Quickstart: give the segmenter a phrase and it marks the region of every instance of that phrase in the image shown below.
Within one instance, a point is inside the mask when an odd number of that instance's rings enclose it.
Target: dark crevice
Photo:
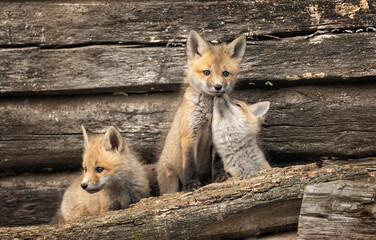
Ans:
[[[316,35],[327,34],[347,34],[351,33],[372,32],[376,32],[376,28],[374,27],[356,27],[352,28],[344,28],[324,29],[308,31],[285,32],[279,32],[261,35],[254,35],[248,38],[254,41],[274,40],[279,39],[298,37],[308,37],[306,38],[312,37]]]
[[[66,44],[49,44],[39,43],[17,44],[6,44],[0,45],[0,48],[15,48],[13,49],[22,48],[31,48],[33,47],[43,49],[65,49],[85,47],[94,46],[126,46],[135,48],[158,47],[180,47],[185,45],[185,41],[183,42],[158,42],[154,43],[146,42],[135,42],[131,41],[127,42],[115,41],[94,41],[90,42],[86,42]],[[254,35],[248,36],[246,40],[253,41],[280,40],[287,38],[299,37],[306,36],[307,38],[322,34],[346,34],[351,33],[372,32],[376,32],[376,27],[370,27],[366,27],[335,29],[327,29],[307,31],[278,32],[268,34]]]
[[[122,42],[98,41],[94,41],[92,42],[83,42],[79,43],[63,44],[44,44],[40,43],[18,44],[14,44],[0,45],[0,48],[11,48],[15,49],[28,48],[52,49],[66,49],[77,48],[95,46],[123,46],[135,48],[157,47],[164,47],[171,46],[165,42],[153,43],[131,42]]]

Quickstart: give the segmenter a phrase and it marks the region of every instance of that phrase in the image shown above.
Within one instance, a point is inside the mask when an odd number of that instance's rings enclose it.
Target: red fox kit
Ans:
[[[212,127],[213,139],[214,147],[221,157],[222,159],[224,170],[234,176],[244,178],[263,169],[271,168],[269,164],[265,159],[264,155],[257,143],[257,136],[264,120],[264,116],[267,112],[269,110],[270,102],[260,102],[249,106],[245,103],[240,101],[230,99],[227,94],[224,94],[219,97],[215,97],[214,104]]]
[[[108,211],[127,208],[129,204],[137,202],[144,197],[148,197],[150,193],[147,175],[142,165],[126,144],[124,139],[116,128],[111,126],[105,134],[95,134],[91,133],[82,126],[85,145],[85,150],[83,156],[83,175],[77,178],[68,188],[64,194],[60,209],[50,224],[66,221],[76,218],[101,213]]]
[[[187,41],[187,48],[188,68],[186,79],[185,77],[186,88],[181,105],[178,109],[167,137],[157,166],[158,180],[161,194],[175,192],[180,190],[180,185],[182,185],[182,190],[189,191],[196,189],[202,184],[211,179],[211,148],[212,144],[211,135],[211,127],[213,103],[213,97],[231,91],[235,83],[237,75],[239,71],[239,66],[245,51],[246,41],[244,36],[239,37],[229,44],[224,44],[212,45],[203,40],[197,32],[190,31]]]

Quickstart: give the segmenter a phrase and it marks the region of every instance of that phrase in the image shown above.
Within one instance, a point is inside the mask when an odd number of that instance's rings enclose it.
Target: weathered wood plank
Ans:
[[[355,159],[350,159],[336,158],[330,157],[332,158],[328,158],[322,159],[322,165],[323,167],[332,166],[341,166],[350,164],[354,165],[361,166],[365,167],[369,172],[374,172],[376,175],[376,157],[371,157]]]
[[[311,186],[307,186],[305,190],[299,219],[298,238],[302,240],[307,239],[311,240],[314,239],[357,239],[361,240],[368,239],[375,239],[376,235],[376,203],[375,199],[376,195],[376,184],[374,181],[369,183],[364,182],[344,181],[338,181],[327,183],[319,183]]]
[[[129,92],[142,91],[177,90],[183,81],[186,62],[185,48],[168,48],[156,47],[138,48],[122,46],[92,46],[67,49],[43,49],[35,48],[5,49],[0,51],[0,95],[37,94],[102,92],[125,91]],[[258,86],[265,86],[266,81],[278,87],[278,85],[342,81],[355,81],[374,80],[376,76],[376,61],[374,57],[376,50],[376,33],[356,33],[352,34],[333,34],[321,35],[308,39],[302,37],[288,38],[278,41],[261,41],[248,46],[239,77],[240,88]]]
[[[51,220],[60,204],[62,196],[66,188],[70,185],[74,178],[78,176],[77,173],[57,173],[53,174],[26,174],[15,176],[0,178],[0,199],[1,197],[0,207],[2,214],[0,214],[0,226],[9,226],[26,225],[47,223]]]
[[[57,169],[62,168],[77,168],[81,165],[82,139],[80,125],[84,124],[96,131],[104,131],[110,125],[116,125],[128,140],[131,147],[141,154],[145,162],[155,162],[163,146],[164,140],[181,97],[174,93],[159,93],[157,94],[138,94],[126,96],[106,96],[108,95],[26,98],[2,98],[0,102],[0,171],[35,170],[45,167]],[[301,86],[279,89],[235,91],[233,97],[251,103],[263,100],[271,101],[271,108],[260,136],[261,144],[267,152],[277,157],[272,164],[280,165],[284,164],[279,155],[285,154],[311,156],[341,156],[349,158],[372,156],[376,156],[376,130],[375,126],[376,112],[376,84],[365,84],[361,85],[339,85]]]
[[[365,180],[370,177],[364,168],[348,166],[323,169],[318,169],[315,164],[300,166],[288,167],[281,169],[277,168],[265,170],[244,180],[230,179],[224,183],[207,185],[194,192],[169,194],[156,198],[145,199],[125,210],[109,212],[98,216],[94,216],[53,227],[44,226],[32,227],[0,228],[0,235],[1,239],[17,238],[22,239],[30,238],[53,239],[89,239],[94,236],[98,238],[125,239],[134,239],[131,230],[132,226],[143,239],[236,239],[279,231],[296,229],[299,215],[300,207],[304,189],[307,185],[322,182],[328,182],[338,180]]]
[[[361,1],[355,0],[341,1],[321,0],[313,2],[308,0],[295,2],[287,0],[273,1],[142,1],[97,1],[81,0],[72,2],[68,1],[36,1],[1,1],[0,6],[2,13],[0,17],[0,45],[34,44],[47,45],[64,45],[99,42],[127,42],[154,43],[185,42],[188,31],[194,29],[207,33],[213,39],[233,38],[240,33],[247,33],[248,35],[287,34],[294,32],[316,31],[318,29],[349,28],[351,29],[376,25],[376,10],[374,1]]]

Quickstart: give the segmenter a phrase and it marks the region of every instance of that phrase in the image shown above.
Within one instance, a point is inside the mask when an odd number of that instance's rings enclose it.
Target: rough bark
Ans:
[[[151,92],[165,90],[178,90],[183,80],[186,66],[185,48],[172,48],[152,47],[140,48],[109,45],[105,46],[95,46],[64,49],[43,49],[35,48],[5,49],[0,52],[0,95],[36,94],[83,93],[123,91],[130,92]],[[376,50],[376,33],[355,33],[353,34],[326,34],[307,39],[303,37],[288,38],[277,41],[260,41],[248,46],[246,52],[239,77],[239,87],[265,87],[265,83],[276,86],[308,83],[344,81],[342,82],[374,80],[376,73],[376,62],[373,54]]]
[[[375,174],[376,174],[376,157],[359,158],[355,159],[350,159],[336,158],[330,157],[332,158],[326,158],[322,160],[322,165],[323,167],[330,166],[341,166],[350,164],[354,165],[361,166],[365,167],[370,173]]]
[[[54,215],[59,205],[63,194],[66,188],[70,185],[74,178],[78,176],[78,173],[57,173],[53,174],[24,174],[16,176],[6,177],[0,178],[0,210],[1,208],[0,223],[1,226],[6,226],[27,225],[48,223]]]
[[[309,186],[305,190],[299,220],[298,235],[298,239],[321,239],[356,239],[363,240],[376,238],[376,203],[375,199],[376,195],[376,182],[371,182],[338,181],[327,183],[321,183]]]
[[[0,228],[0,235],[2,239],[11,239],[15,238],[24,239],[36,238],[45,239],[90,239],[109,238],[134,239],[130,227],[134,227],[139,236],[144,239],[234,239],[278,231],[296,229],[304,187],[308,185],[321,182],[328,182],[338,180],[363,180],[370,179],[365,168],[349,166],[318,169],[316,165],[311,165],[288,167],[282,169],[276,168],[263,171],[245,180],[231,179],[225,182],[207,185],[194,192],[169,194],[154,198],[145,199],[127,209],[108,213],[62,224],[56,227],[40,226],[5,228]]]
[[[101,95],[76,97],[20,98],[0,99],[0,152],[0,171],[19,171],[46,168],[77,168],[81,166],[82,138],[80,125],[84,124],[95,131],[102,132],[110,125],[116,125],[124,135],[131,147],[140,154],[144,162],[155,162],[163,146],[164,140],[181,97],[174,93],[163,94],[139,94],[126,96],[109,96]],[[271,101],[271,108],[260,136],[260,141],[265,151],[278,158],[273,164],[282,165],[283,161],[280,156],[284,154],[311,156],[350,156],[350,158],[376,155],[376,143],[374,122],[376,118],[376,84],[365,85],[303,86],[279,89],[238,91],[233,93],[234,98],[253,103],[262,100]]]
[[[320,29],[354,29],[376,25],[376,11],[374,2],[353,0],[343,1],[320,0],[314,2],[306,0],[297,2],[288,0],[274,1],[114,1],[101,1],[81,0],[72,2],[68,1],[2,1],[0,7],[3,13],[0,17],[0,45],[27,45],[34,44],[46,46],[50,45],[55,46],[100,42],[153,43],[185,42],[189,30],[194,29],[202,31],[213,39],[221,39],[225,36],[232,38],[241,33],[246,33],[250,36],[274,34],[278,36],[313,31]]]

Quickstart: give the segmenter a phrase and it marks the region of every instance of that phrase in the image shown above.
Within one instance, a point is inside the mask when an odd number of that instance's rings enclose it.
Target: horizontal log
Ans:
[[[183,82],[186,63],[185,48],[180,47],[176,48],[149,47],[141,48],[106,45],[108,46],[95,46],[64,49],[44,49],[34,48],[6,49],[0,51],[0,95],[39,94],[110,92],[122,91],[129,92],[151,92],[165,90],[178,90]],[[267,84],[276,86],[301,84],[306,83],[363,81],[368,80],[374,81],[376,74],[376,62],[373,54],[376,50],[375,33],[355,33],[353,34],[326,34],[307,39],[303,37],[287,38],[277,41],[261,41],[248,46],[241,68],[238,88],[263,87]]]
[[[0,197],[2,200],[0,203],[0,208],[2,213],[0,216],[0,226],[9,226],[26,225],[47,223],[51,220],[60,204],[62,196],[65,190],[71,183],[76,176],[77,178],[77,173],[57,173],[53,174],[24,174],[16,176],[6,177],[0,178]]]
[[[70,168],[77,169],[81,166],[82,138],[80,125],[84,124],[95,131],[102,132],[110,125],[116,125],[128,141],[130,146],[142,156],[144,162],[155,162],[164,144],[164,140],[180,100],[180,95],[173,93],[160,93],[156,94],[138,94],[126,96],[110,96],[106,95],[28,98],[0,98],[0,171],[17,171],[30,170],[39,171],[43,168],[64,169]],[[271,109],[267,115],[266,122],[260,136],[260,142],[268,156],[272,157],[272,164],[279,166],[285,164],[281,156],[286,154],[305,157],[334,156],[342,156],[348,158],[376,156],[376,132],[374,121],[376,114],[376,84],[366,84],[362,85],[341,85],[301,86],[278,89],[237,91],[233,93],[234,98],[251,103],[263,100],[271,101]]]
[[[305,189],[299,220],[298,235],[300,240],[309,239],[357,239],[361,240],[366,239],[375,239],[376,235],[376,202],[375,198],[376,186],[376,181],[366,183],[363,181],[359,182],[349,181],[336,181],[328,183],[320,183],[310,186]]]
[[[303,191],[306,186],[314,183],[327,182],[339,180],[365,180],[370,177],[364,168],[348,166],[323,169],[318,169],[316,165],[311,165],[288,167],[281,169],[277,168],[265,170],[244,180],[230,179],[222,183],[211,184],[189,193],[183,193],[167,194],[160,197],[145,199],[125,210],[115,211],[70,222],[56,226],[44,226],[4,228],[0,228],[0,239],[32,239],[36,238],[45,239],[89,239],[93,238],[134,239],[131,228],[133,227],[141,239],[236,239],[279,231],[296,229],[297,225]]]
[[[55,46],[98,42],[153,43],[185,42],[189,30],[194,29],[199,30],[215,39],[232,38],[241,33],[245,33],[251,36],[276,34],[277,36],[297,32],[315,31],[319,29],[353,29],[376,25],[376,9],[374,1],[360,1],[356,0],[340,1],[321,0],[313,2],[308,0],[293,2],[288,0],[274,1],[181,1],[100,1],[81,0],[76,2],[65,1],[61,2],[51,1],[6,1],[0,3],[3,14],[0,15],[0,45],[27,45],[34,44]]]
[[[365,167],[369,172],[376,174],[376,157],[369,157],[365,158],[351,159],[335,158],[331,157],[332,158],[324,158],[322,161],[322,165],[323,167],[332,166],[341,166],[350,164],[354,165],[361,166]]]

